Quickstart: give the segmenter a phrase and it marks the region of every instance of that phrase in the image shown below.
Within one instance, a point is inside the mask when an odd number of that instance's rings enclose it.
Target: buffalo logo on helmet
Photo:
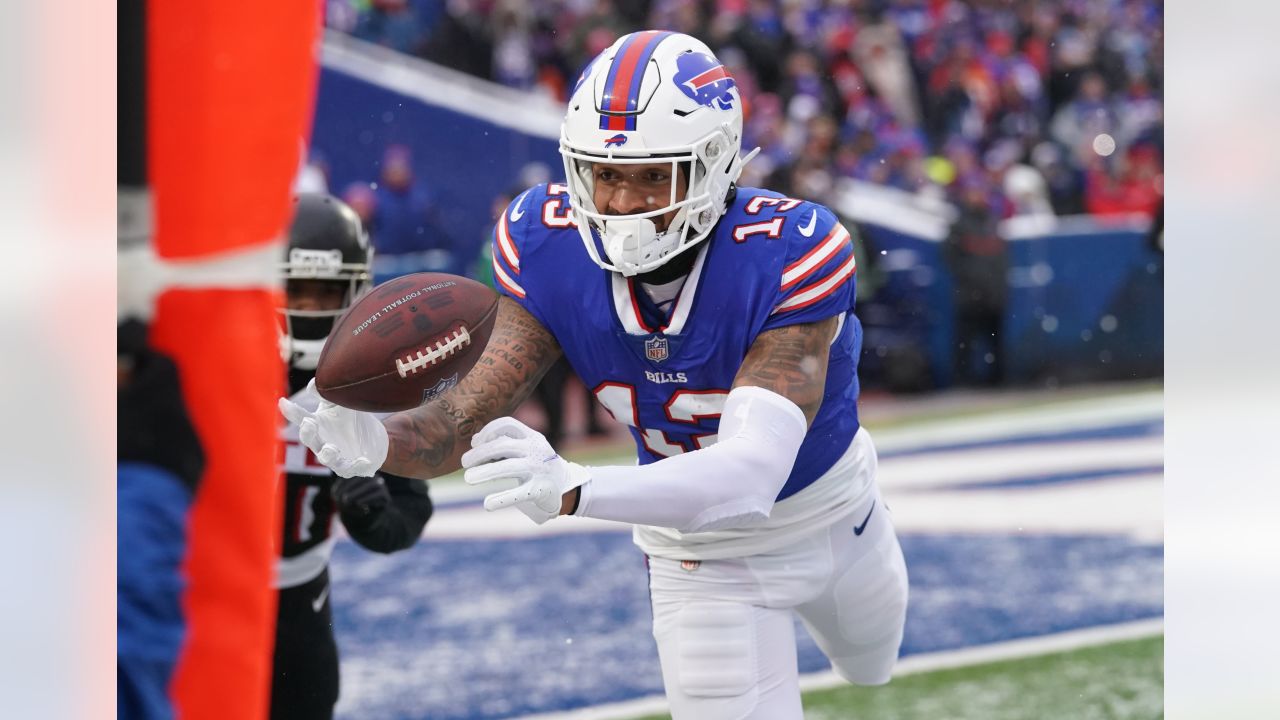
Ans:
[[[621,133],[619,133],[607,139],[604,142],[605,148],[618,147],[625,145],[628,139],[626,135]]]
[[[645,341],[645,354],[647,359],[654,362],[661,362],[667,359],[669,355],[669,349],[667,337],[655,336]]]
[[[677,56],[677,71],[674,76],[673,81],[684,94],[701,105],[726,110],[733,109],[733,99],[729,92],[737,84],[721,63],[711,56],[700,52],[689,52]]]

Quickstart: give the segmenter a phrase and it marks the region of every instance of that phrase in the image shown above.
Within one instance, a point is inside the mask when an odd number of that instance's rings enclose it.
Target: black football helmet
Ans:
[[[321,280],[344,284],[345,290],[342,307],[334,310],[291,310],[287,306],[279,309],[284,319],[280,342],[282,356],[292,370],[314,371],[324,344],[337,318],[371,287],[370,265],[373,252],[366,232],[357,213],[338,198],[322,193],[305,193],[294,196],[294,211],[283,261],[280,266],[282,277],[286,284],[300,280]]]

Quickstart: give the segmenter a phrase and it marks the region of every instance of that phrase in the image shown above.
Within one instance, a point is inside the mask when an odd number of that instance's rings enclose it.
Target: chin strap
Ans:
[[[293,369],[313,371],[318,367],[318,360],[325,343],[325,339],[313,340],[301,340],[282,333],[279,337],[279,343],[282,360]]]

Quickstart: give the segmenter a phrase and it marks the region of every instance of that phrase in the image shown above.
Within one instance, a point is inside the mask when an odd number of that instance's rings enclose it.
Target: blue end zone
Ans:
[[[348,542],[338,544],[334,560],[334,618],[344,663],[339,718],[474,720],[568,709],[661,693],[661,677],[651,633],[646,574],[642,556],[625,533],[597,533],[517,540],[427,541],[392,557],[369,554]],[[1118,536],[1050,535],[1022,536],[929,534],[902,537],[911,578],[911,601],[903,655],[930,652],[1162,615],[1163,548]],[[829,665],[798,623],[800,671],[823,671]]]

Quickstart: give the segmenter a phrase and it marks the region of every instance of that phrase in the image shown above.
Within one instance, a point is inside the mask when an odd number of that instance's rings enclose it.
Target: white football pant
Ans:
[[[802,720],[793,611],[798,615],[840,676],[860,686],[888,683],[903,635],[907,598],[907,570],[894,527],[877,489],[869,492],[857,510],[831,526],[820,529],[778,550],[742,558],[694,562],[652,557],[649,561],[655,637],[673,720]]]

